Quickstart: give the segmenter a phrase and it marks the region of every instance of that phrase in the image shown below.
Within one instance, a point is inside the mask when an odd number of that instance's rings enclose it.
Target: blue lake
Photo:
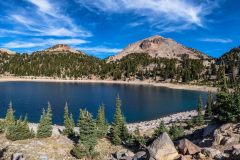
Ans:
[[[53,120],[54,124],[63,124],[63,118],[64,106],[67,101],[70,109],[69,110],[73,113],[75,121],[77,121],[80,108],[85,108],[96,116],[97,111],[99,104],[103,103],[105,104],[106,116],[109,122],[111,121],[115,110],[115,100],[117,95],[119,95],[122,101],[122,109],[127,122],[136,122],[155,119],[167,115],[174,113],[195,109],[197,104],[198,97],[201,95],[205,102],[207,97],[207,92],[171,89],[162,87],[135,85],[109,84],[77,83],[63,83],[41,82],[0,82],[0,117],[4,117],[8,106],[9,102],[12,101],[16,117],[27,114],[30,122],[38,122],[42,111],[42,108],[47,106],[47,103],[50,102],[53,110]]]

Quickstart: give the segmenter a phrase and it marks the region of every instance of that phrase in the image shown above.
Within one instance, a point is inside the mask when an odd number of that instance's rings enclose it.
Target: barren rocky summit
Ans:
[[[139,41],[131,44],[129,45],[119,53],[116,55],[109,58],[109,60],[110,60],[114,61],[122,58],[132,53],[146,53],[150,55],[152,57],[174,58],[180,59],[184,54],[189,55],[189,58],[194,59],[208,59],[209,57],[205,54],[197,50],[186,47],[169,38],[165,38],[157,35],[158,36],[153,36]]]
[[[53,46],[42,51],[38,51],[37,53],[52,53],[50,54],[55,53],[53,54],[64,53],[62,52],[67,53],[76,53],[85,54],[82,52],[72,48],[66,44],[57,44]]]
[[[7,54],[12,55],[16,53],[16,52],[10,50],[5,48],[0,48],[0,54]]]

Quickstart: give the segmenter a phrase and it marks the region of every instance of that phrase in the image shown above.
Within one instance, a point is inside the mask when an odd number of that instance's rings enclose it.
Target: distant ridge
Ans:
[[[15,52],[5,48],[0,48],[0,54],[7,54],[12,55],[17,53]]]
[[[189,58],[194,59],[209,59],[210,57],[203,53],[195,49],[189,48],[180,44],[173,40],[169,38],[165,38],[161,36],[157,35],[136,42],[128,45],[128,46],[119,53],[117,55],[109,57],[109,60],[114,60],[112,61],[118,60],[132,53],[146,53],[153,57],[171,58],[175,58],[179,59],[185,54],[189,55]]]
[[[57,44],[53,46],[44,50],[35,52],[36,53],[51,53],[55,54],[62,53],[77,53],[84,54],[83,52],[76,50],[72,48],[66,44]]]

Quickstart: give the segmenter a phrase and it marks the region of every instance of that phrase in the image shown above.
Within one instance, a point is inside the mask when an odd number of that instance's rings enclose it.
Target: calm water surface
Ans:
[[[53,111],[53,122],[56,124],[63,124],[63,119],[64,105],[68,101],[69,109],[73,114],[76,122],[79,114],[79,108],[85,108],[91,112],[96,116],[98,105],[104,102],[106,110],[106,116],[109,122],[111,121],[115,110],[115,99],[118,94],[122,100],[122,109],[126,118],[127,122],[135,122],[155,119],[167,115],[178,112],[195,109],[199,95],[202,95],[204,102],[208,93],[198,91],[178,90],[161,87],[134,85],[107,84],[77,83],[27,82],[0,82],[0,117],[4,117],[9,103],[11,100],[15,111],[16,117],[27,114],[30,121],[33,122],[38,122],[42,111],[42,108],[47,106],[48,101],[51,103]]]

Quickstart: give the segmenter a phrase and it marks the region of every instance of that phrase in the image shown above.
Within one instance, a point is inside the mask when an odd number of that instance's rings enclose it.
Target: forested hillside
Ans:
[[[91,79],[102,79],[125,80],[137,80],[135,79],[143,80],[150,79],[154,81],[162,81],[185,82],[196,80],[202,81],[207,80],[210,76],[206,66],[203,65],[203,60],[195,59],[189,59],[187,55],[183,56],[181,60],[161,58],[153,58],[148,55],[143,53],[139,54],[131,54],[115,62],[109,62],[87,55],[75,53],[65,53],[53,54],[33,53],[32,55],[24,54],[9,55],[5,54],[0,54],[0,74],[20,76],[44,76],[62,78],[80,79],[84,78]]]

